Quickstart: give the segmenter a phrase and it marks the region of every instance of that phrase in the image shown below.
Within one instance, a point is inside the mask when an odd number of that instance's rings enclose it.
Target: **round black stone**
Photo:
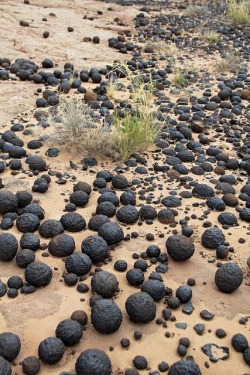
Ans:
[[[70,255],[74,252],[75,248],[75,242],[73,237],[69,235],[63,233],[56,236],[51,239],[48,245],[48,250],[50,254],[56,257],[65,257]]]
[[[205,230],[201,237],[201,242],[204,247],[211,249],[217,248],[219,245],[223,245],[225,241],[225,237],[223,232],[219,228],[213,227],[213,228]]]
[[[62,340],[56,337],[49,337],[44,340],[40,342],[38,349],[39,358],[46,363],[50,365],[52,365],[56,363],[62,358],[65,351],[65,347],[64,344]]]
[[[118,289],[118,282],[114,274],[111,273],[107,271],[99,271],[94,274],[91,280],[91,286],[93,291],[99,295],[100,295],[105,298],[109,298],[115,295]]]
[[[64,230],[62,223],[60,221],[53,219],[48,219],[41,224],[39,228],[39,233],[42,237],[47,238],[51,238],[63,232]]]
[[[126,310],[131,320],[135,322],[136,323],[147,323],[151,321],[155,318],[156,314],[156,307],[155,303],[153,299],[148,293],[143,292],[139,292],[131,295],[127,298],[125,305]]]
[[[40,225],[40,221],[36,214],[35,215],[31,213],[23,213],[17,218],[16,222],[16,226],[19,231],[23,233],[34,232],[38,229]]]
[[[98,235],[102,237],[107,243],[109,245],[114,245],[119,243],[124,239],[124,235],[123,230],[117,223],[109,222],[107,222],[100,226],[100,227],[98,231]]]
[[[91,321],[95,329],[99,332],[105,334],[110,334],[118,330],[122,322],[123,317],[120,308],[116,305],[114,301],[106,299],[102,299],[97,301],[92,308],[91,313]]]
[[[31,357],[26,357],[22,362],[22,369],[25,375],[36,375],[40,370],[40,366],[41,368],[40,362],[38,358],[34,356],[29,356]]]
[[[243,353],[248,347],[248,341],[246,337],[242,334],[240,333],[238,333],[232,336],[231,343],[233,347],[237,352],[241,352]]]
[[[148,279],[150,280],[145,281],[142,286],[141,289],[142,292],[146,292],[147,293],[152,297],[154,301],[158,301],[164,297],[165,293],[165,287],[163,283],[157,280],[152,279]]]
[[[241,284],[243,280],[243,273],[240,267],[235,263],[227,263],[225,264],[224,264],[216,271],[215,276],[215,283],[218,288],[221,292],[227,293],[231,293],[235,291]]]
[[[65,266],[68,273],[73,273],[77,275],[78,276],[82,276],[86,274],[91,270],[92,264],[91,260],[88,255],[80,253],[75,253],[69,256],[68,256],[65,262]]]
[[[26,267],[25,272],[25,279],[29,284],[34,286],[36,287],[40,287],[48,285],[52,278],[52,270],[47,264],[40,262],[36,261],[31,263]]]
[[[17,252],[18,247],[18,243],[16,238],[15,237],[15,236],[10,233],[3,233],[1,234],[0,235],[0,260],[3,261],[11,261],[15,256]]]
[[[129,284],[129,285],[134,286],[140,286],[144,281],[144,274],[142,270],[138,268],[133,268],[135,269],[130,269],[126,274],[126,278]]]
[[[88,255],[93,263],[103,262],[103,261],[109,257],[108,246],[106,241],[101,237],[97,235],[93,235],[88,237],[83,240],[81,246],[81,250],[83,253]]]
[[[8,212],[13,212],[17,209],[18,205],[18,200],[16,196],[10,191],[6,190],[0,190],[0,214],[4,214]]]
[[[137,209],[133,206],[128,204],[128,205],[125,206],[119,209],[116,214],[117,219],[122,223],[131,224],[135,223],[138,219],[139,217],[139,213]]]
[[[75,365],[76,373],[78,375],[111,375],[112,371],[112,367],[111,362],[109,358],[106,354],[106,353],[98,349],[87,349],[87,350],[81,353],[79,357],[78,357]]]
[[[21,342],[19,338],[16,334],[9,332],[2,332],[0,335],[0,356],[7,360],[7,361],[11,362],[16,358],[19,353],[21,349]]]
[[[200,369],[198,365],[192,360],[182,360],[172,364],[169,369],[168,375],[200,375],[202,374]]]
[[[187,303],[192,297],[192,290],[189,286],[185,285],[181,285],[176,291],[176,296],[180,301],[182,303]]]
[[[72,346],[78,343],[82,337],[82,333],[83,333],[81,324],[75,320],[69,319],[65,319],[59,323],[56,329],[56,337],[62,340],[65,346]]]
[[[181,235],[172,235],[167,239],[166,244],[167,251],[170,256],[176,261],[185,261],[192,257],[194,253],[195,249],[195,247],[193,243],[190,239],[185,236]]]
[[[22,249],[29,249],[33,251],[35,251],[39,249],[40,247],[40,240],[38,236],[33,233],[24,233],[21,238],[20,241],[20,245]]]

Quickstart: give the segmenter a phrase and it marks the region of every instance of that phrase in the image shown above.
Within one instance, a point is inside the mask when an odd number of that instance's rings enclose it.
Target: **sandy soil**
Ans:
[[[129,268],[133,267],[134,260],[131,254],[144,252],[149,244],[145,237],[148,232],[155,234],[155,243],[165,252],[165,241],[174,229],[155,221],[151,227],[145,224],[122,227],[126,235],[138,230],[140,236],[127,242],[123,242],[112,251],[112,262],[102,268],[113,272],[119,281],[120,291],[115,300],[123,312],[123,323],[117,332],[108,336],[97,334],[90,322],[90,308],[88,303],[91,291],[83,295],[77,292],[76,287],[66,287],[61,277],[65,269],[63,260],[52,257],[45,258],[40,250],[36,252],[36,259],[48,263],[53,269],[53,278],[48,287],[37,290],[34,294],[26,295],[21,294],[13,300],[5,296],[0,299],[0,332],[9,331],[16,333],[21,338],[22,348],[12,367],[14,375],[22,375],[21,362],[26,356],[37,355],[37,349],[40,341],[55,334],[55,330],[59,322],[70,317],[73,311],[83,309],[88,314],[89,320],[80,343],[72,348],[67,348],[64,356],[56,365],[50,366],[42,363],[40,374],[58,375],[62,371],[74,371],[75,360],[81,352],[89,347],[103,349],[112,360],[114,374],[123,374],[128,367],[133,367],[132,361],[135,356],[141,354],[147,358],[149,365],[148,370],[139,372],[144,375],[150,371],[156,371],[159,363],[164,360],[170,364],[181,358],[175,353],[180,337],[190,337],[191,343],[188,352],[200,366],[203,375],[216,375],[220,374],[239,375],[250,372],[249,367],[243,362],[241,353],[237,353],[231,346],[231,338],[234,333],[240,332],[250,338],[250,328],[249,323],[240,326],[238,322],[241,317],[250,317],[249,278],[246,261],[249,255],[249,227],[244,223],[224,231],[226,238],[235,249],[231,256],[243,269],[245,279],[240,288],[230,295],[220,293],[214,283],[214,274],[217,268],[215,263],[207,262],[214,256],[214,250],[205,250],[200,243],[200,237],[204,229],[200,220],[191,218],[189,225],[193,227],[196,251],[191,260],[180,264],[169,259],[169,271],[163,275],[164,285],[175,290],[192,276],[196,280],[192,301],[195,309],[191,316],[182,313],[180,308],[172,313],[177,320],[167,322],[167,328],[154,322],[144,325],[133,324],[129,319],[125,309],[125,302],[128,296],[138,290],[129,286],[124,273],[118,273],[113,268],[114,261],[120,259],[127,260]],[[1,29],[3,37],[1,41],[1,55],[12,60],[22,57],[32,59],[39,65],[44,58],[51,58],[61,69],[66,61],[72,62],[78,70],[104,66],[111,63],[116,59],[127,58],[107,46],[107,40],[112,37],[116,37],[118,32],[127,29],[135,33],[132,19],[138,12],[139,7],[135,6],[127,8],[98,1],[82,0],[55,0],[52,7],[50,1],[31,0],[30,5],[24,4],[22,0],[1,0],[0,7]],[[70,169],[69,160],[79,165],[83,155],[71,156],[63,150],[55,160],[44,155],[48,145],[44,145],[37,153],[47,161],[48,168],[62,173],[66,172],[70,175],[65,185],[58,185],[54,176],[46,194],[32,194],[46,211],[45,219],[60,219],[67,199],[72,191],[75,181],[85,181],[91,184],[95,178],[95,172],[102,169],[114,170],[115,164],[108,160],[101,160],[97,167],[91,168],[92,172]],[[33,83],[16,81],[0,81],[1,106],[0,129],[5,130],[11,125],[11,120],[32,122],[36,88]],[[31,190],[35,176],[29,177],[22,172],[14,176],[8,171],[2,176],[5,188],[15,192],[19,190]],[[230,356],[229,360],[212,363],[200,348],[208,342],[230,347]],[[196,214],[198,218],[202,216],[207,207],[200,206],[195,208],[191,205],[198,199],[193,198],[185,201],[184,205],[178,208],[178,220],[190,214]],[[168,190],[175,188],[178,194],[183,189],[177,180],[171,182],[159,172],[156,181],[164,185],[163,191],[156,189],[154,193],[156,197],[168,195]],[[0,279],[5,283],[11,275],[19,275],[24,279],[24,273],[13,261],[6,264],[0,262]],[[76,209],[88,222],[95,210],[99,193],[93,190],[88,206]],[[73,235],[76,242],[76,251],[80,251],[81,243],[84,238],[95,233],[87,229]],[[212,321],[206,322],[199,315],[204,308],[216,315]],[[192,328],[197,323],[204,323],[206,327],[205,333],[199,337]],[[99,45],[83,42],[83,37],[92,37],[99,34],[101,41]],[[217,328],[224,328],[228,335],[223,339],[219,339],[214,335]],[[200,182],[209,183],[209,179],[216,176],[208,173],[203,177],[191,176]],[[131,340],[130,349],[121,349],[120,340],[125,337]],[[220,226],[217,220],[218,212],[210,212],[208,220]],[[143,335],[141,341],[135,341],[132,333],[139,329]],[[152,153],[145,152],[149,168],[154,163]],[[180,330],[175,326],[175,322],[184,322],[188,324],[186,330]],[[157,318],[161,316],[161,312],[165,305],[160,301],[157,305]],[[126,174],[129,180],[142,177],[130,171]],[[21,19],[30,22],[30,27],[22,27],[18,24]],[[14,227],[11,231],[19,241],[21,233]],[[118,16],[126,26],[118,26],[114,20]],[[148,277],[155,267],[151,264],[144,277]],[[44,39],[42,35],[45,30],[50,31],[50,38]],[[238,242],[241,236],[247,240],[243,245]],[[75,27],[73,33],[67,31],[67,26]],[[26,144],[32,137],[22,136]],[[160,203],[155,206],[158,211],[163,207]],[[84,19],[84,15],[95,18],[92,20]],[[240,188],[240,184],[235,187],[238,195]],[[86,283],[90,285],[91,278],[87,277]],[[170,338],[165,337],[165,332],[170,332]],[[205,362],[209,362],[209,369],[204,366]],[[101,10],[102,14],[98,15],[96,10]],[[86,88],[95,86],[88,83]],[[49,241],[41,239],[42,244]],[[227,211],[236,212],[228,207]],[[179,223],[175,228],[180,231]],[[165,235],[160,239],[160,232]]]

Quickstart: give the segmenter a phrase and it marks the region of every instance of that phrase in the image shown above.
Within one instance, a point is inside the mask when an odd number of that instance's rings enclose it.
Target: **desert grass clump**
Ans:
[[[176,71],[175,75],[173,76],[172,83],[177,86],[182,87],[186,86],[187,80],[184,75],[181,71]]]
[[[203,5],[189,5],[185,10],[185,15],[190,16],[204,16],[209,14],[210,12],[207,6]]]
[[[114,141],[116,149],[119,154],[121,159],[125,160],[133,153],[139,153],[146,150],[150,146],[153,144],[162,127],[162,123],[157,120],[157,115],[152,111],[145,108],[139,112],[140,111],[125,111],[123,118],[120,117],[116,110],[113,115],[114,123],[113,121],[114,129]]]
[[[223,57],[222,57],[216,61],[213,65],[213,70],[215,73],[219,73],[232,70],[232,69],[237,70],[241,67],[242,63],[242,60],[238,54],[234,51],[230,51]]]
[[[52,124],[52,133],[50,136],[50,142],[56,143],[68,151],[74,154],[83,153],[95,155],[103,155],[111,156],[114,149],[113,139],[110,135],[110,128],[102,126],[95,121],[94,120],[91,108],[87,105],[80,102],[76,99],[61,99],[60,102],[59,117],[52,116],[51,126]]]
[[[217,43],[219,40],[220,34],[216,32],[212,31],[205,31],[205,32],[201,34],[201,38],[207,41],[208,42],[212,42]]]
[[[238,1],[234,0],[230,0],[228,4],[228,6],[227,13],[232,22],[236,24],[244,24],[249,25],[250,23],[250,2],[247,0],[242,0]]]

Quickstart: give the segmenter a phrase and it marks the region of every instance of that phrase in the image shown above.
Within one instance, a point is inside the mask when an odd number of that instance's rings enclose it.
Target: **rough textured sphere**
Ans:
[[[68,346],[72,346],[78,343],[82,337],[82,333],[83,333],[81,324],[75,320],[71,319],[65,319],[59,323],[56,329],[56,337],[62,340],[65,345]]]
[[[89,256],[93,263],[103,262],[105,259],[109,257],[108,246],[106,241],[101,237],[97,235],[92,235],[94,236],[89,236],[85,239],[82,241],[81,248],[82,253],[86,254]]]
[[[35,215],[31,213],[23,213],[17,218],[16,222],[16,226],[19,231],[23,233],[34,232],[39,228],[40,222],[39,218]]]
[[[85,254],[79,253],[75,253],[67,257],[65,264],[66,269],[68,273],[73,273],[77,275],[78,276],[82,276],[86,274],[91,270],[92,264],[91,259]]]
[[[202,374],[198,365],[192,360],[182,360],[172,364],[169,369],[168,375],[200,375]]]
[[[16,334],[9,332],[4,332],[0,334],[0,355],[8,361],[11,362],[16,358],[20,351],[21,347],[21,342],[19,338]]]
[[[218,288],[221,292],[227,293],[231,293],[235,291],[241,284],[243,280],[243,273],[240,267],[235,263],[227,263],[225,264],[224,264],[216,271],[215,276],[215,283]]]
[[[87,350],[81,353],[76,362],[75,367],[77,375],[111,375],[112,371],[112,367],[111,362],[109,358],[106,353],[98,349],[87,349]]]
[[[63,344],[62,340],[56,337],[49,337],[39,343],[38,352],[39,356],[41,360],[50,365],[57,363],[62,357],[64,353],[65,349],[64,342]]]
[[[92,308],[91,313],[91,321],[95,329],[99,332],[103,334],[110,334],[118,330],[122,322],[123,317],[120,309],[114,301],[106,299],[102,299],[97,301]]]
[[[193,243],[190,239],[183,235],[172,235],[167,239],[166,243],[166,247],[169,255],[176,261],[185,261],[192,257],[194,253],[195,249],[195,247]]]
[[[248,341],[246,337],[242,334],[241,333],[237,333],[234,335],[233,336],[231,340],[231,343],[234,349],[238,352],[243,352],[247,349],[248,345]]]
[[[124,238],[124,233],[122,228],[117,223],[111,222],[107,222],[100,226],[100,227],[98,231],[98,235],[102,237],[107,243],[108,245],[112,245],[117,244],[123,240]]]
[[[111,273],[107,271],[99,271],[101,272],[96,272],[93,276],[91,280],[91,286],[93,291],[98,294],[105,298],[109,298],[113,296],[114,296],[117,291],[118,287],[118,282],[114,274]]]
[[[192,193],[192,195],[195,197],[202,198],[206,198],[213,197],[214,195],[214,191],[209,185],[205,184],[198,184],[193,188]]]
[[[74,252],[75,248],[75,242],[73,237],[69,235],[63,233],[56,236],[51,239],[48,245],[48,250],[53,256],[58,257],[65,257],[70,255]]]
[[[64,230],[62,223],[60,221],[53,219],[49,219],[45,221],[44,221],[39,228],[39,233],[42,237],[47,238],[51,238],[63,232]]]
[[[204,247],[211,249],[217,248],[220,245],[224,244],[225,240],[225,238],[224,234],[221,229],[214,227],[215,228],[207,229],[205,230],[201,237],[201,242]]]
[[[10,233],[2,233],[4,234],[0,234],[0,261],[11,261],[15,256],[17,252],[18,248],[18,244],[17,240],[14,235],[13,235]]]
[[[165,293],[165,288],[164,284],[160,281],[158,280],[150,279],[143,283],[141,290],[142,292],[146,292],[155,300],[153,301],[158,301],[164,297]]]
[[[11,375],[12,373],[11,367],[9,363],[6,359],[1,356],[0,357],[0,375]]]
[[[4,214],[8,212],[13,212],[17,209],[18,205],[18,200],[16,196],[10,191],[6,190],[0,190],[0,214]]]
[[[69,231],[70,232],[78,232],[82,230],[86,227],[86,222],[84,218],[78,213],[74,212],[70,212],[63,215],[62,216],[60,220],[65,230]]]
[[[40,366],[41,368],[40,362],[38,358],[34,356],[32,356],[25,358],[22,362],[22,369],[25,375],[36,375],[40,370]]]
[[[139,213],[137,209],[134,206],[130,205],[126,205],[118,210],[116,214],[117,219],[122,223],[131,224],[135,223],[138,219],[139,217]]]
[[[38,287],[40,287],[48,285],[52,278],[52,270],[47,264],[40,262],[37,261],[30,263],[25,270],[25,280],[31,285]]]
[[[147,323],[151,321],[155,318],[156,314],[156,307],[155,303],[153,299],[148,293],[144,292],[140,292],[130,295],[127,299],[125,305],[126,310],[131,320],[135,322],[136,323]]]

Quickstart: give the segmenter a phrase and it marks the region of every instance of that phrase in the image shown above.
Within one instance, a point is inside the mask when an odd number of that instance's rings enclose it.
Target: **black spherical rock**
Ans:
[[[0,375],[10,375],[12,374],[12,370],[10,365],[8,361],[4,358],[1,355],[0,358]]]
[[[115,295],[118,289],[118,282],[114,274],[111,273],[107,271],[99,271],[94,274],[91,280],[91,286],[93,291],[98,294],[105,298],[109,298]]]
[[[213,197],[214,195],[214,191],[209,185],[205,184],[198,184],[193,188],[192,193],[192,194],[194,197],[201,198],[206,198]]]
[[[129,285],[134,286],[140,286],[144,281],[144,274],[142,270],[138,268],[133,268],[135,269],[130,269],[126,274],[126,278],[129,284]]]
[[[198,365],[192,360],[182,360],[172,364],[169,369],[168,375],[200,375],[202,374],[200,369]]]
[[[93,235],[88,237],[83,240],[81,246],[81,250],[83,253],[88,255],[93,263],[103,262],[103,261],[109,257],[108,246],[106,241],[101,237],[97,235]]]
[[[20,351],[21,347],[21,342],[19,338],[16,334],[9,332],[4,332],[0,334],[0,356],[4,358],[8,361],[11,362],[16,358]]]
[[[18,200],[16,196],[10,191],[6,190],[0,190],[0,214],[4,214],[8,212],[13,212],[17,209],[18,205]]]
[[[56,236],[51,239],[48,245],[48,250],[50,254],[56,257],[65,257],[70,255],[74,252],[75,248],[75,242],[73,237],[69,235],[63,233]]]
[[[109,358],[106,354],[106,353],[98,349],[87,349],[87,350],[81,353],[76,362],[75,367],[77,375],[111,375],[112,373],[112,367],[111,362]]]
[[[207,229],[205,230],[201,237],[201,242],[204,247],[211,249],[217,248],[219,245],[223,245],[225,241],[225,237],[224,234],[221,229],[214,227],[215,228]]]
[[[189,286],[185,285],[181,285],[176,291],[176,296],[180,301],[182,303],[187,303],[192,297],[192,290]]]
[[[153,299],[154,301],[158,301],[164,297],[165,293],[165,287],[163,283],[157,280],[151,279],[150,279],[143,283],[143,284],[140,291],[148,293]]]
[[[39,228],[40,222],[39,218],[35,215],[31,213],[23,213],[17,218],[16,222],[16,226],[19,231],[23,233],[34,232]]]
[[[100,214],[104,215],[108,217],[110,217],[114,216],[116,212],[116,208],[114,204],[112,202],[108,201],[104,201],[100,203],[99,203],[96,208],[96,214],[100,215]]]
[[[50,219],[45,221],[40,225],[39,229],[39,233],[42,237],[47,238],[51,238],[63,232],[64,230],[62,223],[59,221],[54,219]]]
[[[129,183],[127,179],[124,175],[114,175],[112,179],[112,185],[115,189],[124,190],[129,187]]]
[[[73,273],[77,275],[78,276],[82,276],[86,274],[91,270],[92,264],[90,257],[88,255],[80,253],[75,253],[69,256],[68,256],[65,262],[65,266],[68,273]]]
[[[40,240],[38,236],[33,233],[29,233],[29,232],[23,234],[20,240],[20,245],[22,249],[29,249],[33,251],[35,251],[39,249],[40,247]]]
[[[235,291],[241,284],[243,280],[243,273],[240,267],[235,263],[227,263],[225,264],[224,264],[216,271],[215,276],[215,283],[218,288],[221,292],[227,293],[231,293]]]
[[[38,350],[39,358],[46,363],[50,365],[52,365],[56,363],[62,358],[65,351],[65,347],[64,344],[62,340],[56,337],[48,337],[39,344]]]
[[[143,292],[139,292],[131,295],[127,298],[125,305],[126,310],[131,320],[135,322],[136,323],[147,323],[151,321],[155,318],[156,314],[156,307],[155,303],[153,299],[148,293]]]
[[[245,362],[249,367],[250,365],[250,345],[243,353],[243,358]]]
[[[15,237],[15,236],[10,233],[4,233],[0,234],[0,261],[11,261],[15,256],[17,252],[18,247],[18,243],[16,238]]]
[[[60,220],[64,228],[64,230],[66,230],[70,232],[78,232],[82,230],[86,227],[86,222],[84,218],[78,213],[74,212],[70,212],[63,215],[62,216]]]
[[[98,235],[102,237],[107,243],[108,245],[112,245],[117,244],[123,240],[124,238],[124,233],[122,228],[116,223],[111,222],[107,222],[100,226],[100,227],[98,231]]]
[[[134,206],[130,205],[126,205],[118,210],[116,214],[117,219],[122,223],[131,224],[135,223],[138,219],[139,217],[139,213],[137,209]]]
[[[30,263],[34,262],[35,258],[35,255],[33,251],[29,249],[24,249],[20,251],[19,251],[16,256],[16,262],[18,266],[18,267],[22,268],[26,268]]]
[[[56,329],[56,337],[62,340],[66,347],[67,346],[72,346],[78,343],[82,337],[82,333],[83,333],[81,324],[75,320],[71,319],[65,319],[59,323]]]
[[[93,231],[98,231],[101,225],[111,220],[105,215],[101,214],[97,214],[97,215],[92,216],[90,220],[89,219],[88,228],[89,229]]]
[[[40,362],[38,358],[34,356],[29,356],[31,357],[26,357],[22,362],[22,369],[25,375],[36,375],[40,370],[40,366],[41,368]]]
[[[78,207],[83,207],[87,204],[89,199],[89,195],[86,192],[80,190],[73,192],[70,196],[70,202],[75,204]]]
[[[40,262],[35,261],[35,262],[30,263],[25,270],[25,279],[29,284],[34,286],[36,287],[40,287],[48,285],[52,278],[52,270],[47,264]]]
[[[176,261],[185,261],[191,258],[194,253],[195,249],[195,247],[193,243],[190,239],[183,235],[172,235],[167,239],[166,244],[167,251],[171,258],[175,260]]]
[[[248,341],[246,337],[242,334],[241,333],[237,333],[234,335],[233,336],[231,340],[231,343],[234,349],[238,352],[243,352],[247,349],[248,345]]]
[[[106,299],[102,299],[97,301],[92,308],[91,313],[91,321],[95,329],[99,332],[103,334],[110,334],[118,330],[122,322],[123,317],[120,309],[114,301]]]

